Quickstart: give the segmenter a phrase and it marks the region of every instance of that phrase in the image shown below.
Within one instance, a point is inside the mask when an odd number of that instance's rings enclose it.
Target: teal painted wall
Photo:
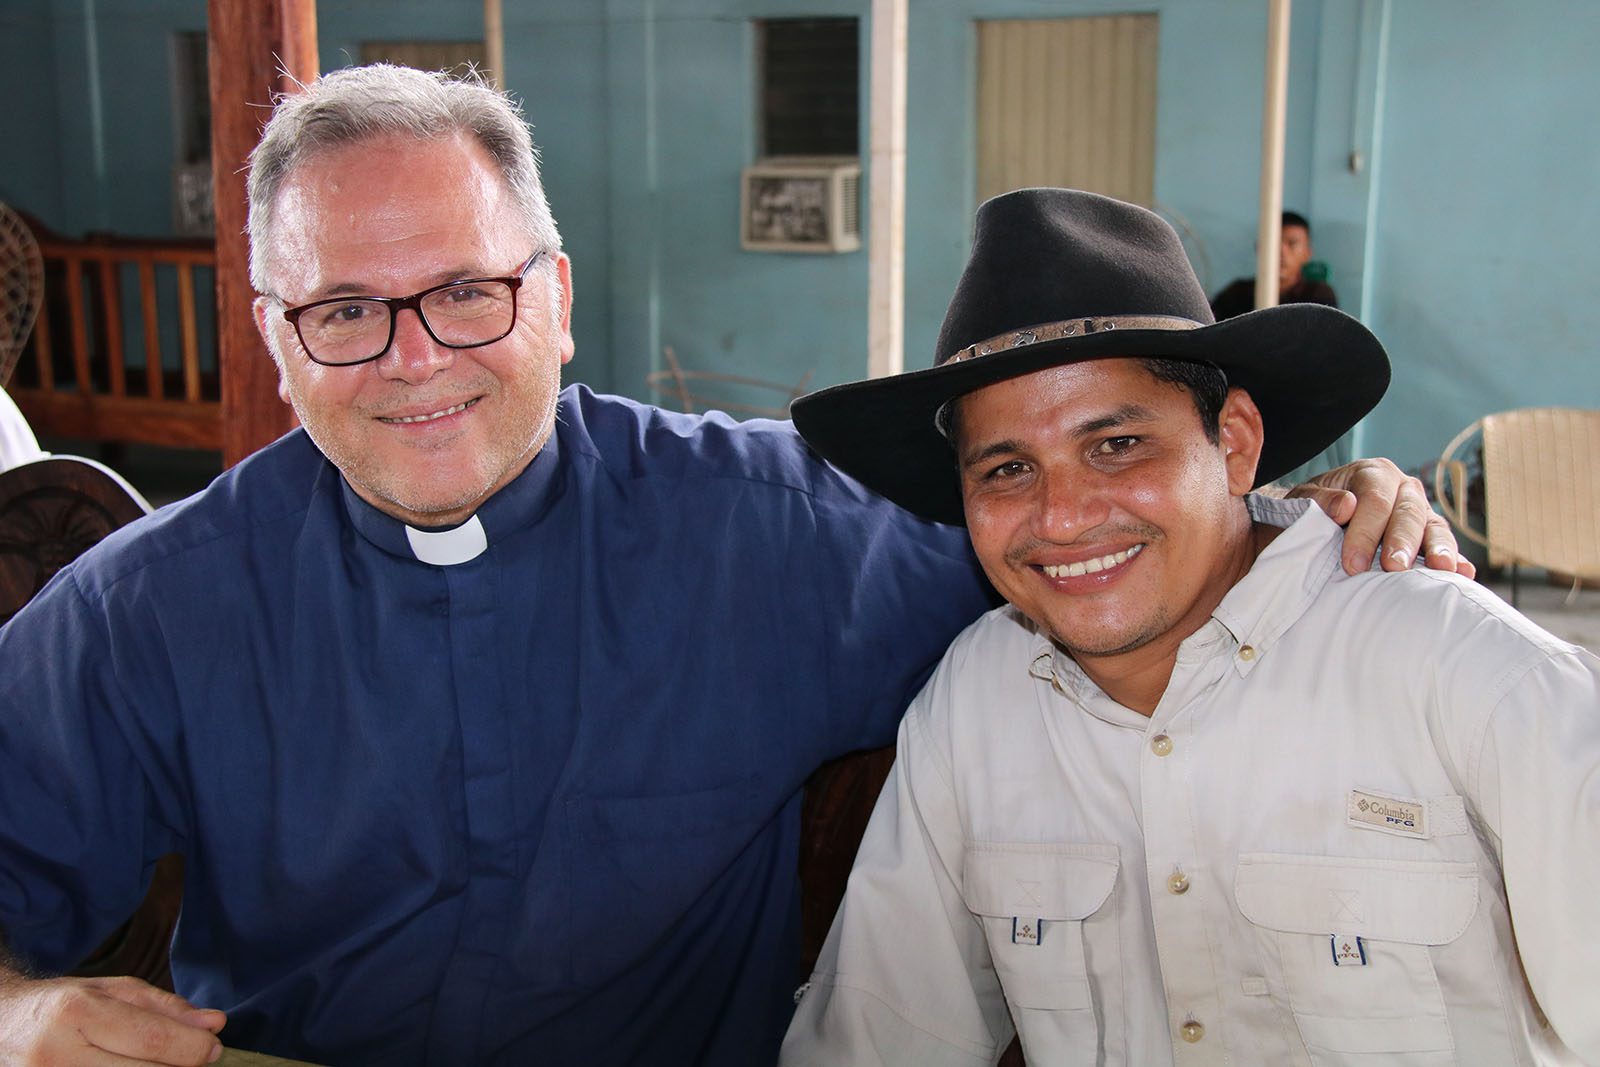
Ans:
[[[1482,413],[1537,404],[1600,407],[1600,306],[1595,295],[1600,266],[1600,85],[1600,6],[1589,0],[1552,0],[1517,6],[1513,17],[1501,3],[1404,0],[1392,4],[1386,89],[1368,322],[1386,343],[1395,367],[1394,386],[1368,424],[1366,447],[1410,461],[1436,455],[1453,434]]]
[[[173,33],[205,30],[205,5],[194,0],[11,0],[0,11],[0,80],[8,105],[0,115],[0,196],[34,213],[52,227],[72,235],[93,229],[137,234],[171,233],[171,168],[176,150],[171,82]]]
[[[1395,388],[1364,428],[1360,444],[1414,466],[1433,456],[1456,428],[1485,411],[1529,403],[1568,402],[1600,407],[1600,372],[1584,346],[1600,315],[1590,294],[1600,227],[1590,190],[1599,172],[1600,9],[1590,0],[1530,0],[1511,9],[1482,0],[1302,0],[1294,6],[1284,203],[1306,211],[1342,299],[1386,340],[1396,365]],[[639,396],[664,344],[701,369],[827,384],[860,376],[866,368],[866,251],[827,256],[742,252],[737,241],[738,173],[756,154],[752,17],[851,14],[862,18],[862,57],[867,57],[869,0],[520,0],[506,5],[507,86],[523,100],[544,154],[547,187],[575,267],[577,356],[570,377]],[[910,22],[906,330],[906,366],[927,365],[945,302],[964,261],[973,210],[975,20],[1152,11],[1161,16],[1155,192],[1160,208],[1180,226],[1208,290],[1253,270],[1266,3],[1247,0],[912,0]],[[0,114],[0,194],[64,230],[169,231],[170,33],[204,26],[202,0],[11,0],[0,13],[0,85],[38,105]],[[477,33],[478,0],[321,0],[318,35],[324,69],[352,61],[363,38],[451,38]]]
[[[60,217],[60,155],[62,139],[57,136],[57,81],[53,27],[48,0],[20,0],[0,8],[0,98],[12,103],[0,113],[0,201],[21,205],[50,223]]]

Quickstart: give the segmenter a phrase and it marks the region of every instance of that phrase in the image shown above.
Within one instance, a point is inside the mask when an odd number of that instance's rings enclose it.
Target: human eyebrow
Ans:
[[[442,271],[435,274],[430,288],[453,283],[487,279],[499,276],[493,270],[479,266],[473,267],[458,267],[452,270]]]
[[[449,269],[436,272],[431,276],[429,283],[421,291],[455,283],[494,277],[491,273],[482,268],[457,266]],[[370,286],[353,282],[344,282],[320,290],[318,295],[312,298],[312,302],[349,296],[372,297],[378,295]]]
[[[1112,411],[1088,420],[1080,424],[1072,430],[1072,435],[1079,439],[1091,437],[1109,430],[1122,429],[1132,424],[1147,423],[1155,420],[1155,413],[1142,405],[1130,403],[1120,406]]]
[[[1091,418],[1071,428],[1069,432],[1073,438],[1083,440],[1111,430],[1117,430],[1155,421],[1159,416],[1151,409],[1138,403],[1127,403],[1105,413]],[[962,455],[958,463],[962,469],[968,469],[1002,457],[1014,456],[1026,451],[1026,445],[1018,439],[1002,439],[991,442]]]
[[[353,283],[344,283],[338,285],[327,287],[314,293],[311,299],[315,301],[334,299],[345,296],[369,296],[373,293],[368,287]]]
[[[994,442],[961,457],[960,466],[965,469],[980,465],[999,457],[1015,455],[1024,449],[1020,441],[1008,439]]]

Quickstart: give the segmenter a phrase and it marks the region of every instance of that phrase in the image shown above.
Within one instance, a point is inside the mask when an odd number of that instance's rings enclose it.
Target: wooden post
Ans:
[[[270,111],[273,93],[295,91],[296,83],[314,80],[318,71],[315,0],[208,0],[208,43],[217,260],[216,289],[224,464],[231,466],[296,425],[292,411],[277,396],[277,373],[253,322],[245,230],[247,203],[244,167]]]
[[[1266,71],[1264,92],[1255,299],[1256,308],[1276,306],[1279,301],[1279,272],[1289,36],[1291,0],[1269,0]]]

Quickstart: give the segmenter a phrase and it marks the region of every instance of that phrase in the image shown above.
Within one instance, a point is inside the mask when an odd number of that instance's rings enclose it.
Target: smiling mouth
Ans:
[[[438,411],[421,415],[397,417],[379,417],[378,421],[390,424],[413,424],[429,422],[465,411],[470,407],[476,404],[480,398],[476,398]]]
[[[1141,542],[1128,549],[1104,556],[1067,564],[1055,565],[1044,565],[1040,568],[1049,578],[1071,578],[1096,573],[1121,565],[1131,559],[1143,550],[1144,546]]]

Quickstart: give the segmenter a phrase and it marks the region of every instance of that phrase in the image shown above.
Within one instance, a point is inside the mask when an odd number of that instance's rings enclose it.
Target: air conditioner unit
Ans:
[[[743,170],[741,189],[741,244],[745,250],[831,253],[860,249],[860,161],[855,157],[821,156],[767,157]]]

